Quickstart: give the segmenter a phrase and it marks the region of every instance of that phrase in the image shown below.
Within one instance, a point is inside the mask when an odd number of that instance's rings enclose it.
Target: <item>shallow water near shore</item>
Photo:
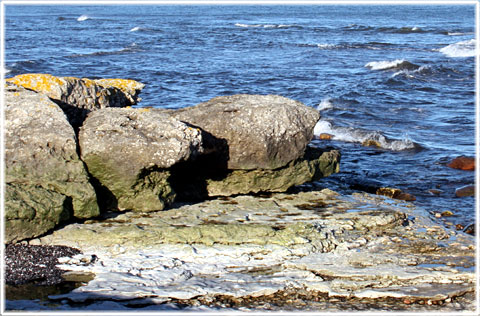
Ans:
[[[349,194],[363,184],[396,187],[417,197],[416,204],[432,212],[452,211],[454,215],[446,222],[466,224],[474,222],[474,197],[455,198],[455,189],[474,182],[474,172],[450,169],[445,165],[453,158],[461,155],[474,156],[475,105],[474,98],[474,5],[428,5],[262,6],[17,6],[7,5],[5,15],[5,69],[7,77],[28,72],[50,73],[59,76],[132,78],[146,83],[139,107],[179,108],[197,104],[217,96],[241,93],[260,94],[279,94],[318,108],[322,117],[314,132],[333,134],[333,141],[314,141],[318,146],[333,145],[342,151],[341,173],[321,181],[320,185]],[[375,140],[382,148],[361,146],[367,140]],[[440,190],[438,195],[429,193],[430,188]]]

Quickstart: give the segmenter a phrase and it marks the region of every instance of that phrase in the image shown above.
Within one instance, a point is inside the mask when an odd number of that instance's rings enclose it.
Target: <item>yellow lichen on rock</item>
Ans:
[[[114,87],[121,90],[122,92],[127,93],[131,95],[135,95],[137,90],[139,90],[143,89],[145,85],[137,81],[129,79],[98,79],[93,81],[95,82],[95,83],[105,88]]]
[[[56,97],[59,91],[58,87],[64,84],[64,82],[62,79],[49,74],[30,74],[26,74],[18,75],[12,78],[6,79],[7,82],[11,82],[15,84],[23,87],[27,89],[36,91],[44,93],[51,97]]]

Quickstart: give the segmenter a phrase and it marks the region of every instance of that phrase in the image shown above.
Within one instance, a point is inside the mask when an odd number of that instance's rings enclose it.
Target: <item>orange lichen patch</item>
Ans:
[[[114,87],[121,90],[122,92],[127,93],[131,95],[135,95],[137,89],[138,90],[142,90],[145,85],[137,81],[128,79],[96,79],[98,80],[94,80],[96,84],[100,85],[106,88],[113,87]]]
[[[44,93],[52,97],[56,97],[56,93],[55,89],[64,84],[64,81],[57,77],[53,76],[49,74],[21,74],[23,75],[18,75],[12,78],[6,79],[6,81],[11,82],[15,84],[23,87],[27,89],[36,91]]]

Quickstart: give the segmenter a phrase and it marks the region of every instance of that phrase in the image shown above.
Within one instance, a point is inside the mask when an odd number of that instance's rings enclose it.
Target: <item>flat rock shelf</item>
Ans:
[[[170,210],[145,213],[134,212],[110,213],[102,218],[68,225],[48,235],[29,241],[33,245],[63,245],[79,249],[87,259],[95,256],[97,260],[82,260],[79,256],[60,258],[59,268],[72,272],[95,274],[92,280],[66,294],[50,295],[47,301],[28,301],[28,309],[48,310],[53,306],[61,310],[132,310],[250,310],[330,310],[421,310],[454,311],[474,309],[475,269],[475,254],[474,237],[440,226],[428,218],[428,214],[408,203],[363,193],[344,196],[328,189],[318,191],[301,192],[289,194],[278,193],[261,196],[241,196],[216,199],[194,204],[174,204]],[[21,301],[7,301],[7,309],[22,309]]]

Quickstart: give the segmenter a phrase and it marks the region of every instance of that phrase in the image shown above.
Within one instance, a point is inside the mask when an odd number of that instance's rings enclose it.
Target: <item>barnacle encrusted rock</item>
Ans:
[[[181,161],[186,161],[198,155],[203,151],[201,130],[193,128],[165,114],[147,109],[121,108],[106,108],[91,113],[86,120],[79,132],[79,141],[82,159],[86,164],[90,173],[105,187],[111,192],[116,199],[116,208],[143,211],[160,210],[173,201],[175,195],[168,181],[170,174],[169,168]]]
[[[66,114],[71,124],[76,128],[80,127],[88,113],[94,110],[107,107],[125,107],[135,104],[139,101],[138,94],[143,88],[144,84],[133,80],[123,79],[103,79],[93,80],[86,78],[64,77],[58,77],[48,74],[32,74],[22,74],[6,80],[27,89],[42,93],[58,103]]]
[[[277,95],[243,95],[237,95],[217,97],[198,105],[177,110],[170,113],[175,118],[201,128],[215,137],[226,141],[227,149],[227,168],[232,170],[239,169],[245,170],[260,169],[276,169],[284,166],[303,155],[307,145],[312,140],[314,127],[320,117],[318,111],[299,102]]]
[[[7,242],[14,241],[37,236],[56,226],[60,221],[71,217],[86,218],[97,216],[99,212],[95,193],[83,164],[77,153],[76,137],[73,128],[68,122],[62,110],[57,105],[44,95],[7,83],[5,87],[5,176],[6,188],[5,205],[6,231],[5,238]]]

